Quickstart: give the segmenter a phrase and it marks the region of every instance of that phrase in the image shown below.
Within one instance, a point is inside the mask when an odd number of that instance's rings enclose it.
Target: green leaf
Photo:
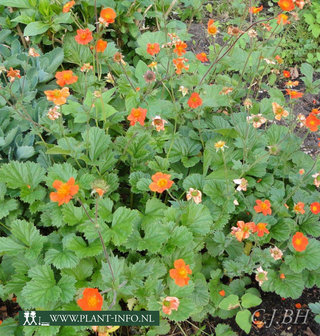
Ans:
[[[44,180],[45,171],[39,164],[31,162],[27,162],[23,163],[16,161],[11,162],[3,165],[0,169],[0,182],[6,183],[8,187],[13,189],[25,187],[29,185],[32,190],[40,183]]]
[[[57,286],[55,281],[54,274],[50,266],[46,265],[41,266],[39,265],[29,269],[28,276],[32,279],[25,286],[22,291],[22,294],[27,303],[26,306],[29,308],[39,308],[44,309],[49,306],[50,307],[59,300],[61,293],[61,288]]]
[[[203,274],[200,273],[194,276],[194,290],[192,294],[193,298],[193,302],[195,303],[197,307],[203,307],[209,303],[209,294],[208,285],[206,280]]]
[[[113,272],[115,278],[117,283],[117,284],[114,285],[118,285],[122,283],[124,279],[125,263],[125,259],[123,258],[119,258],[116,256],[110,256],[110,262]],[[102,278],[105,283],[107,288],[110,287],[114,287],[113,284],[113,279],[108,263],[102,262],[101,272]]]
[[[33,8],[29,2],[28,0],[1,0],[1,4],[2,6],[18,8]]]
[[[46,264],[53,264],[56,268],[60,269],[69,268],[74,268],[79,263],[79,259],[73,252],[66,250],[58,251],[60,250],[54,249],[53,248],[48,250],[46,254],[45,259]]]
[[[35,227],[33,224],[28,222],[24,220],[15,220],[11,225],[12,236],[6,237],[7,238],[1,237],[0,240],[0,253],[5,252],[9,254],[14,254],[19,251],[24,251],[25,255],[29,258],[36,258],[42,250],[43,244],[46,240],[46,238],[40,235],[39,231]],[[15,239],[11,238],[14,237]]]
[[[285,279],[280,279],[280,272],[276,272],[271,269],[268,273],[268,280],[262,284],[262,289],[265,291],[272,291],[276,292],[280,296],[285,298],[290,297],[296,299],[300,297],[305,286],[304,282],[302,278],[302,273],[294,273],[287,269],[282,269],[281,272],[285,274]]]
[[[246,310],[239,311],[236,316],[236,321],[240,328],[246,332],[247,334],[250,332],[252,323],[251,320],[251,313],[249,310],[245,309]]]
[[[91,275],[93,271],[93,264],[91,260],[86,259],[82,259],[76,267],[72,269],[64,269],[63,272],[65,274],[70,275],[77,279],[78,281],[82,281],[91,276]]]
[[[305,251],[299,252],[295,251],[294,254],[288,255],[286,256],[285,260],[288,265],[293,272],[300,273],[305,269],[312,270],[316,270],[320,265],[320,242],[314,239],[309,239],[309,243],[307,246]]]
[[[51,187],[54,180],[59,180],[63,182],[67,182],[73,176],[76,180],[77,175],[77,171],[73,168],[71,164],[67,163],[62,163],[64,164],[55,164],[51,167],[48,170],[47,184],[50,188]]]
[[[291,227],[296,224],[295,223],[291,218],[280,218],[278,222],[270,228],[270,233],[271,237],[278,241],[284,241],[288,240],[291,232]]]
[[[320,314],[320,302],[315,302],[317,303],[311,303],[309,304],[309,308],[311,309],[314,314]]]
[[[64,43],[63,45],[65,58],[64,61],[82,66],[84,63],[88,63],[92,62],[92,58],[90,50],[87,46],[78,44],[75,40],[74,36],[70,34],[67,34],[64,39]]]
[[[240,305],[239,298],[237,295],[231,294],[222,300],[219,305],[219,308],[225,310],[231,310],[239,307]]]
[[[50,25],[39,21],[35,22],[32,22],[27,25],[24,30],[24,35],[27,36],[33,36],[45,33],[50,27]]]
[[[62,63],[64,59],[64,53],[63,49],[59,47],[55,47],[54,49],[41,56],[39,59],[40,61],[40,65],[43,70],[44,71],[39,74],[39,79],[40,83],[46,82],[54,77],[54,74],[58,68]]]
[[[100,157],[108,148],[111,142],[110,136],[106,134],[104,130],[96,127],[90,127],[89,134],[86,132],[83,133],[83,138],[86,142],[86,140],[88,136],[89,150],[89,156],[92,162],[96,162]]]
[[[246,294],[242,296],[241,301],[242,306],[245,308],[249,308],[260,305],[262,301],[261,298],[257,296],[250,293],[246,293]]]
[[[181,223],[189,228],[189,229],[193,234],[202,236],[207,234],[209,232],[212,225],[213,224],[211,215],[209,209],[205,206],[201,204],[189,203],[184,210],[181,216]]]
[[[147,250],[151,253],[155,253],[160,251],[162,248],[164,243],[168,240],[168,236],[167,232],[166,227],[160,220],[156,220],[149,223],[145,226],[144,231],[144,235],[143,239],[139,242],[138,249],[141,250]]]
[[[313,76],[314,70],[312,66],[311,65],[307,63],[303,63],[301,66],[300,70],[303,75],[305,75],[305,76],[308,80],[308,81],[312,82],[313,80]]]
[[[67,303],[73,300],[74,294],[75,296],[76,290],[75,285],[76,281],[74,277],[66,275],[62,275],[62,276],[58,283],[58,286],[61,290],[60,298],[63,303]]]
[[[235,336],[237,335],[228,325],[224,324],[218,324],[215,328],[215,330],[216,336]]]
[[[159,200],[160,199],[153,198],[149,200],[148,200],[146,204],[146,206],[145,215],[143,219],[142,226],[145,226],[154,221],[159,220],[163,218],[163,214],[167,209],[166,205]]]
[[[0,219],[1,219],[9,215],[10,212],[15,210],[18,209],[19,205],[19,203],[14,199],[10,199],[1,202],[0,213]]]
[[[111,225],[112,235],[112,239],[115,245],[119,246],[125,242],[129,236],[131,234],[134,220],[136,220],[139,215],[137,211],[128,209],[124,207],[121,207],[117,209],[113,215],[112,226]]]
[[[160,318],[160,325],[155,327],[151,327],[146,335],[149,336],[170,335],[169,334],[171,328],[169,322],[164,319]]]
[[[78,236],[73,235],[69,235],[64,238],[63,241],[65,248],[75,252],[76,255],[80,258],[99,255],[102,251],[102,247],[101,243],[98,239],[91,243],[87,245],[83,238]]]
[[[82,207],[77,207],[73,204],[69,202],[69,203],[65,205],[62,209],[63,219],[66,223],[67,224],[71,226],[83,223],[87,218],[84,211]]]
[[[18,147],[17,148],[17,153],[16,151],[17,159],[20,160],[27,159],[33,156],[35,153],[34,147],[30,146],[20,146]]]
[[[191,314],[195,311],[196,307],[195,303],[193,301],[190,297],[182,297],[178,299],[180,300],[179,309],[176,311],[172,311],[171,315],[169,317],[170,320],[177,321],[183,321],[189,318]]]
[[[205,91],[206,93],[203,98],[203,106],[206,107],[215,107],[228,106],[230,105],[230,101],[228,96],[226,95],[219,94],[221,91],[223,87],[222,85],[206,85],[205,87]]]

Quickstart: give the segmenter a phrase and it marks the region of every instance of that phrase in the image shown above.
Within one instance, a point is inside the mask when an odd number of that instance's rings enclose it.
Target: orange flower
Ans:
[[[130,125],[133,126],[138,122],[143,126],[144,126],[144,122],[146,117],[147,111],[147,109],[144,109],[140,107],[136,108],[132,108],[130,115],[126,118],[130,121]]]
[[[186,52],[185,48],[187,48],[187,44],[186,43],[182,41],[178,41],[175,45],[175,49],[172,51],[175,53],[179,56],[181,56],[186,53]]]
[[[289,112],[282,107],[282,106],[275,102],[273,102],[272,105],[273,112],[275,115],[275,119],[277,120],[281,120],[283,116],[284,117],[287,117],[289,114]]]
[[[278,15],[277,18],[277,23],[278,25],[283,24],[283,25],[288,24],[290,24],[290,21],[288,21],[288,16],[283,13],[282,13]]]
[[[124,60],[123,61],[123,56],[120,52],[116,52],[113,57],[113,59],[115,62],[120,64],[120,63],[124,65],[126,64]]]
[[[40,54],[36,52],[35,48],[30,48],[28,52],[28,55],[32,57],[39,57],[40,55]]]
[[[259,6],[261,7],[250,7],[249,11],[251,12],[249,13],[256,14],[263,10],[263,5]]]
[[[78,76],[74,75],[72,71],[70,70],[66,70],[64,71],[58,72],[55,74],[55,78],[58,80],[56,82],[59,86],[64,87],[65,85],[69,85],[74,83],[77,82],[78,78]]]
[[[295,6],[293,0],[279,0],[278,4],[282,10],[286,11],[290,11],[294,10]]]
[[[81,65],[80,71],[83,72],[88,72],[89,70],[93,70],[93,66],[91,65],[89,64],[91,63],[84,63],[82,67]]]
[[[320,110],[318,108],[314,108],[313,110],[312,108],[311,114],[312,114],[316,115],[320,113]]]
[[[286,70],[283,70],[283,76],[286,78],[290,78],[291,76],[291,75],[290,71]]]
[[[86,45],[90,42],[91,42],[93,38],[92,36],[92,32],[87,28],[85,29],[78,29],[77,32],[77,36],[76,34],[75,39],[77,43],[82,45]]]
[[[65,104],[68,96],[70,95],[68,87],[65,87],[60,90],[59,89],[51,90],[44,91],[47,97],[47,100],[52,101],[56,105],[61,105]]]
[[[303,9],[304,5],[306,4],[308,0],[295,0],[295,4],[299,9]]]
[[[176,310],[177,312],[180,303],[179,299],[175,297],[171,297],[167,296],[162,303],[162,311],[166,314],[171,316],[172,310]]]
[[[266,228],[267,224],[268,223],[259,223],[254,227],[253,232],[257,232],[258,237],[263,237],[265,233],[266,234],[269,234],[269,230]]]
[[[302,202],[298,202],[298,203],[294,205],[293,209],[296,214],[304,214],[305,212],[304,207],[304,203]]]
[[[158,53],[160,52],[160,47],[158,43],[151,43],[147,44],[147,53],[151,55],[152,56],[153,56]]]
[[[20,74],[20,70],[14,70],[11,66],[8,72],[7,70],[7,77],[9,78],[10,82],[12,82],[16,79],[14,78],[21,78]]]
[[[291,99],[297,99],[302,97],[304,95],[302,94],[304,93],[300,92],[294,90],[286,89],[287,94],[289,95]]]
[[[63,182],[59,180],[55,180],[52,185],[57,191],[58,192],[52,192],[50,193],[50,197],[51,201],[56,202],[58,202],[58,206],[69,203],[73,196],[78,193],[79,187],[78,185],[75,185],[75,180],[72,176],[68,181],[69,182],[63,183]]]
[[[101,10],[99,20],[100,23],[106,25],[104,26],[108,26],[110,23],[114,23],[116,16],[116,12],[111,8],[105,8]]]
[[[283,273],[280,274],[280,279],[285,279],[285,274]]]
[[[320,213],[320,203],[318,202],[314,202],[310,204],[310,209],[313,214],[317,214]]]
[[[189,284],[188,283],[190,279],[188,276],[188,274],[192,274],[192,272],[189,266],[190,265],[186,265],[184,260],[182,259],[177,259],[179,260],[175,260],[174,265],[175,268],[174,269],[170,269],[169,273],[171,278],[174,279],[176,284],[181,287],[182,287]]]
[[[214,20],[212,19],[211,18],[208,22],[207,31],[209,35],[216,35],[218,30],[215,24],[214,25]]]
[[[301,252],[305,250],[309,242],[308,243],[308,239],[304,234],[300,232],[296,232],[292,239],[292,243],[295,250],[299,252]]]
[[[303,306],[299,303],[296,303],[295,306],[297,309],[301,309],[302,307]]]
[[[267,31],[271,31],[272,28],[269,23],[261,23],[261,24]]]
[[[99,292],[98,289],[94,288],[85,288],[82,295],[83,295],[82,298],[77,300],[77,303],[83,311],[98,311],[102,309],[103,302],[103,298]]]
[[[223,298],[225,295],[225,290],[220,290],[219,292],[219,296],[220,294]]]
[[[166,190],[170,188],[173,184],[174,182],[170,180],[171,176],[170,174],[165,174],[161,172],[158,172],[152,176],[152,181],[153,181],[149,186],[150,190],[156,192],[161,193]]]
[[[262,201],[260,200],[256,200],[256,206],[254,206],[254,210],[258,213],[262,212],[265,216],[269,214],[270,216],[272,212],[271,208],[271,205],[269,200]]]
[[[184,61],[185,62],[189,60],[185,58],[180,57],[182,58],[173,59],[173,62],[176,68],[176,74],[181,74],[183,69],[187,71],[189,70],[189,65],[185,65]]]
[[[202,100],[199,95],[199,94],[195,92],[193,93],[192,93],[188,101],[188,104],[190,108],[196,108],[202,105]]]
[[[255,224],[254,222],[250,222],[246,223],[243,221],[238,221],[237,223],[237,227],[232,227],[231,230],[231,234],[235,236],[239,242],[240,241],[241,241],[248,238],[255,228]]]
[[[164,131],[165,129],[164,127],[167,122],[167,121],[163,119],[159,116],[154,116],[156,117],[152,118],[152,126],[154,126],[155,127],[157,132]]]
[[[318,131],[318,127],[320,124],[320,120],[313,114],[309,114],[305,121],[305,125],[308,127],[311,132],[315,132]]]
[[[298,86],[299,85],[299,81],[292,81],[290,80],[285,83],[286,86],[291,88],[292,87]]]
[[[72,0],[72,1],[67,2],[63,7],[63,13],[65,13],[69,12],[71,8],[75,5],[75,1]]]
[[[206,53],[203,52],[198,54],[197,53],[196,58],[202,62],[208,62],[208,59]]]
[[[283,63],[283,59],[278,55],[276,55],[275,58],[278,63],[278,64],[282,64]]]
[[[103,39],[99,39],[96,44],[96,52],[100,52],[103,53],[107,46],[107,42],[102,40]]]

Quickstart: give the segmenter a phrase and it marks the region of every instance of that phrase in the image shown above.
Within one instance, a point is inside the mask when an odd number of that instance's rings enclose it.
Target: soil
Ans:
[[[261,291],[262,304],[249,310],[253,313],[260,309],[265,309],[260,311],[260,316],[253,319],[264,322],[264,325],[260,328],[253,324],[251,331],[248,335],[252,336],[319,336],[320,334],[320,326],[314,319],[314,315],[308,307],[308,303],[313,303],[319,301],[320,295],[320,289],[316,287],[309,289],[305,289],[301,297],[297,300],[293,300],[289,298],[284,300],[281,297],[274,293],[264,292]],[[247,334],[238,327],[234,318],[225,320],[214,318],[207,321],[216,325],[220,323],[228,324],[233,330],[237,332],[239,336],[245,336]],[[286,317],[286,311],[288,316],[292,314],[292,321],[290,317]],[[301,308],[297,308],[296,304],[300,307],[301,304]],[[273,313],[275,318],[272,320]]]

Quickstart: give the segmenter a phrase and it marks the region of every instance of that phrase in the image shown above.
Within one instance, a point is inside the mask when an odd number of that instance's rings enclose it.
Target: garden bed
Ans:
[[[255,2],[231,1],[111,1],[106,8],[100,1],[52,3],[48,0],[4,0],[0,10],[0,291],[0,332],[13,336],[164,335],[255,336],[318,336],[320,316],[320,201],[319,125],[320,55],[315,49],[320,33],[316,19],[320,13],[320,6],[309,1],[287,0]],[[84,315],[88,311],[159,311],[160,326],[98,326],[22,326],[18,324],[17,312],[26,311],[26,322],[30,311],[76,311]],[[292,47],[287,41],[297,46],[297,61],[292,60]],[[307,313],[306,323],[301,316],[296,323],[297,314]]]

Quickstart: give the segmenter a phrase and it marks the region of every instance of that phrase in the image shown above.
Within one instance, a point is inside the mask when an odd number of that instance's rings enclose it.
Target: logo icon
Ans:
[[[23,325],[27,325],[26,324],[30,326],[31,325],[37,325],[37,322],[35,321],[36,315],[36,311],[25,311],[24,314],[25,321],[24,321]],[[31,322],[30,323],[29,318],[31,318]]]

